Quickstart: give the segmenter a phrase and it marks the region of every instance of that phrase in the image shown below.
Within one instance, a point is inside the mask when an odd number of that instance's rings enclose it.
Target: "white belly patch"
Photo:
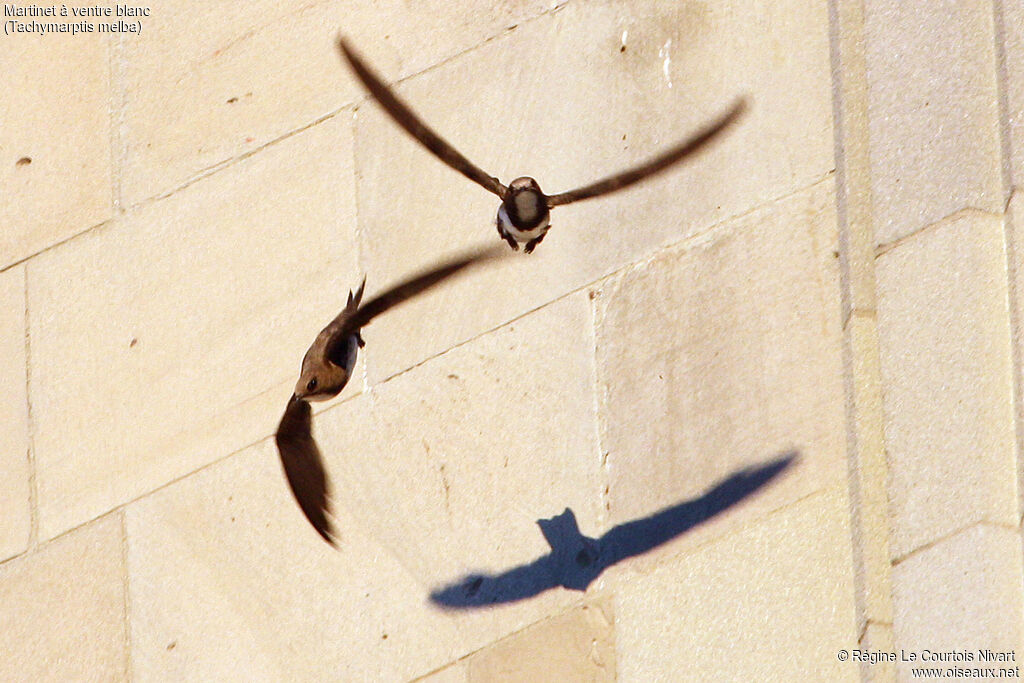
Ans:
[[[504,234],[508,235],[520,243],[525,243],[534,240],[546,233],[550,225],[550,216],[546,217],[542,222],[535,227],[527,231],[522,231],[518,229],[513,225],[508,216],[504,205],[500,205],[498,210],[497,221],[499,226]]]

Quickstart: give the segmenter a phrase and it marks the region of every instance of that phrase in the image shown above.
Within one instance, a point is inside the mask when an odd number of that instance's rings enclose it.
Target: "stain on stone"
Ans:
[[[446,467],[444,463],[441,463],[439,468],[444,492],[444,499],[445,509],[448,515],[451,516],[450,503],[450,484],[446,475]]]
[[[130,340],[129,346],[130,348],[134,348],[138,343],[138,339],[134,337]]]
[[[19,167],[28,165],[32,163],[32,159],[28,156],[24,156],[17,160],[15,165]]]
[[[177,644],[176,640],[174,640],[169,643],[166,647],[167,651],[171,651],[175,648]]]

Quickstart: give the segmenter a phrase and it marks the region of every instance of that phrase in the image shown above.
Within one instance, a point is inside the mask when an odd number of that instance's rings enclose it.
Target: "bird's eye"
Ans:
[[[306,387],[307,391],[311,392],[315,391],[318,385],[317,379],[313,378],[307,383]]]

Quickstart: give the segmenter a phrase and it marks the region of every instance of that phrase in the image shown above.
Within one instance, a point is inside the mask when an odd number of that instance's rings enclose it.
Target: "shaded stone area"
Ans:
[[[647,517],[618,525],[599,539],[588,538],[580,533],[575,516],[570,508],[550,519],[542,519],[537,522],[551,549],[550,553],[529,563],[495,575],[473,574],[431,593],[431,601],[448,608],[466,609],[522,600],[559,586],[583,592],[605,569],[624,560],[653,550],[754,494],[791,466],[799,457],[793,451],[766,463],[740,471],[721,482],[701,497],[672,506]]]

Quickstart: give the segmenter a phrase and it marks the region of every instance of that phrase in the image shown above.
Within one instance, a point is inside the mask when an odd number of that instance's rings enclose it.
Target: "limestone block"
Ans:
[[[468,675],[464,661],[460,661],[416,680],[416,683],[468,683]]]
[[[494,644],[468,658],[466,662],[469,683],[485,683],[492,681],[531,683],[546,680],[586,683],[611,682],[616,681],[614,626],[611,601],[607,600],[602,603],[585,604],[539,623]]]
[[[1024,321],[1024,192],[1016,192],[1010,201],[1005,219],[1010,226],[1007,232],[1008,242],[1008,262],[1010,277],[1010,300],[1015,317],[1011,317],[1011,329],[1013,336],[1014,349],[1018,358],[1024,348],[1024,331],[1020,321]],[[1024,382],[1024,368],[1017,367],[1014,380],[1019,390]],[[1024,481],[1024,458],[1017,457],[1018,482]],[[1018,518],[1024,518],[1024,498],[1018,494]],[[1018,406],[1017,421],[1024,419],[1023,406]]]
[[[919,655],[916,662],[898,662],[899,680],[911,680],[910,667],[982,667],[1019,666],[1024,649],[1024,606],[1021,595],[1022,571],[1020,536],[1011,530],[986,524],[979,524],[916,553],[896,565],[893,570],[895,620],[894,631],[896,648]],[[1003,663],[984,663],[977,657],[979,648],[997,651],[1015,651],[1015,661]],[[924,650],[935,652],[971,651],[974,657],[971,661],[925,660]]]
[[[205,3],[199,11],[195,6],[171,2],[156,2],[143,34],[123,42],[124,126],[124,202],[129,205],[176,187],[194,176],[303,127],[364,96],[362,88],[342,64],[335,44],[341,32],[402,76],[413,74],[471,47],[511,25],[535,15],[553,4],[550,0],[517,0],[497,4],[475,0],[454,3],[435,0],[413,5],[397,0],[299,4],[277,0],[263,0],[245,3]],[[343,166],[352,158],[347,149],[329,147],[319,152]]]
[[[0,473],[0,510],[4,511],[0,519],[0,561],[26,550],[28,544],[31,524],[28,412],[26,383],[25,328],[25,276],[23,267],[16,267],[0,273]]]
[[[137,680],[176,681],[241,680],[259,681],[400,680],[432,669],[451,659],[453,628],[442,614],[425,606],[423,587],[373,539],[343,518],[341,551],[330,548],[310,529],[288,490],[272,440],[267,440],[132,504],[127,508],[131,603],[132,677]]]
[[[1002,38],[1005,64],[1002,74],[1007,108],[1005,125],[1009,128],[1005,133],[1010,145],[1011,183],[1016,187],[1024,189],[1024,4],[1017,2],[999,2],[997,17],[997,38]]]
[[[41,255],[29,264],[32,353],[32,383],[41,539],[50,537],[272,433],[297,379],[302,355],[322,327],[344,306],[347,292],[361,280],[354,248],[354,203],[351,172],[318,151],[350,147],[350,123],[339,118],[308,131],[167,198],[145,206],[110,225]],[[361,367],[346,395],[360,391]]]
[[[641,576],[626,574],[618,577],[615,609],[617,657],[620,681],[801,681],[805,680],[860,681],[856,663],[837,659],[839,649],[851,650],[857,639],[845,482],[792,505]]]
[[[837,480],[846,480],[839,290],[833,184],[829,181],[733,221],[695,245],[666,251],[610,280],[597,295],[598,373],[604,394],[601,442],[609,473],[608,512],[610,524],[630,521],[683,501],[703,502],[711,510],[720,502],[711,487],[748,468],[762,466],[785,454],[798,454],[797,467],[766,488],[729,502],[721,514],[703,514],[685,542],[694,544],[740,521],[748,522]]]
[[[891,557],[899,558],[921,546],[980,520],[1017,525],[1017,516],[1011,356],[1003,220],[999,217],[970,211],[915,236],[877,258],[879,339],[890,478]]]
[[[0,678],[6,681],[127,681],[127,660],[123,532],[120,514],[113,514],[76,530],[42,547],[38,551],[0,566],[0,652]]]
[[[883,390],[880,373],[879,342],[876,316],[858,314],[851,317],[846,328],[848,351],[846,374],[854,406],[848,413],[849,429],[854,430],[849,442],[856,451],[852,454],[851,473],[851,506],[861,628],[869,620],[891,624],[892,616],[890,572],[891,565],[889,501],[889,477],[884,430]]]
[[[881,0],[865,4],[865,45],[869,91],[872,190],[876,244],[890,243],[967,207],[997,212],[1002,210],[1000,140],[992,7],[984,3],[965,3],[954,0]]]
[[[112,212],[112,162],[111,135],[110,36],[95,33],[70,36],[27,33],[5,36],[0,61],[0,123],[0,269],[106,220]],[[67,2],[68,7],[95,3]]]

